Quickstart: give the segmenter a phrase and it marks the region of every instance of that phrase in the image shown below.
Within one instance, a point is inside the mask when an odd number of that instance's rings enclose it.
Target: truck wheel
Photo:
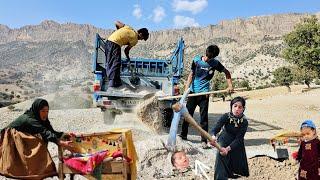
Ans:
[[[104,110],[106,111],[103,111],[103,116],[105,125],[106,124],[113,124],[115,120],[116,113],[112,111],[108,110]]]

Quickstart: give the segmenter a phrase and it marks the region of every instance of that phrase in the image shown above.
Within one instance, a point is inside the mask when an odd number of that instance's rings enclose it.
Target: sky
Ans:
[[[114,29],[114,21],[118,20],[133,27],[138,28],[146,27],[153,31],[176,28],[193,27],[202,27],[217,24],[223,20],[228,20],[238,18],[246,18],[254,16],[258,16],[288,13],[311,13],[320,12],[320,0],[0,0],[0,24],[6,25],[10,28],[19,28],[28,25],[36,25],[45,20],[53,20],[59,23],[65,23],[70,22],[80,24],[90,24],[103,29]]]

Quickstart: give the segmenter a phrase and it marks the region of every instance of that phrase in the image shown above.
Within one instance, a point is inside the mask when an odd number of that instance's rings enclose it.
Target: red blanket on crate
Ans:
[[[101,162],[110,155],[109,151],[102,151],[92,154],[78,154],[78,157],[65,158],[64,161],[65,164],[70,167],[85,174],[90,174],[93,172],[94,168],[98,166]],[[113,152],[111,156],[113,158],[122,157],[123,155],[122,151],[118,150],[118,151]],[[128,157],[124,157],[127,162],[130,162],[131,160],[132,159]]]
[[[75,157],[67,158],[64,159],[64,163],[68,166],[74,169],[83,173],[84,174],[89,174],[93,172],[94,168],[98,166],[107,156],[108,158],[109,152],[107,151],[102,151],[92,154],[86,154],[79,157]]]

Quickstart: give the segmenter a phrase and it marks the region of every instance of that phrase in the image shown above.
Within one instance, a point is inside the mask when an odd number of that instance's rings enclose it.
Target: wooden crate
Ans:
[[[93,153],[104,150],[109,150],[111,153],[119,148],[123,153],[122,159],[127,156],[126,135],[124,132],[105,132],[103,133],[82,134],[81,136],[72,138],[72,140],[76,147],[73,151],[75,153]],[[130,164],[125,160],[115,161],[117,160],[111,160],[109,161],[104,161],[102,167],[105,167],[102,171],[102,176],[101,174],[102,179],[114,179],[125,180],[130,179]],[[59,178],[60,180],[64,179],[64,174],[70,174],[72,179],[75,174],[80,174],[82,173],[69,167],[63,163],[63,155],[64,149],[60,146],[58,147],[59,161]],[[95,179],[92,175],[82,175],[89,179]]]

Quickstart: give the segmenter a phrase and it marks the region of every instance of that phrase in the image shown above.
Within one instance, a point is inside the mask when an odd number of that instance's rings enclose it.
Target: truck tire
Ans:
[[[110,125],[108,124],[113,124],[115,120],[116,114],[115,112],[108,110],[107,110],[103,111],[103,113],[104,123]]]

